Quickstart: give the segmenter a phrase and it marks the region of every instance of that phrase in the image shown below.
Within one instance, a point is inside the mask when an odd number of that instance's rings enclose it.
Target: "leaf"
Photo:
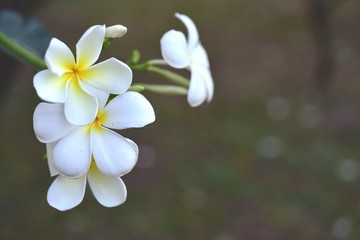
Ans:
[[[8,37],[15,41],[19,44],[39,57],[43,58],[47,49],[52,38],[52,34],[47,30],[43,24],[34,18],[25,18],[17,12],[12,10],[0,10],[0,32],[4,33]]]

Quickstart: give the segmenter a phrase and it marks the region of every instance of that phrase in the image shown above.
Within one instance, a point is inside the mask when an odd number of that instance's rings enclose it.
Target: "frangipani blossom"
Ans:
[[[193,21],[188,16],[177,13],[174,15],[183,22],[187,29],[188,33],[188,40],[182,32],[174,30],[171,30],[165,33],[161,39],[161,50],[164,60],[171,66],[179,69],[186,68],[190,70],[191,72],[190,84],[187,97],[188,102],[193,108],[202,104],[206,99],[208,103],[213,99],[214,86],[209,64],[208,57],[206,51],[200,42],[197,29]]]
[[[127,190],[124,183],[120,177],[111,177],[103,175],[97,168],[95,163],[92,162],[88,173],[79,178],[69,178],[58,173],[56,169],[52,168],[53,164],[50,164],[51,158],[48,158],[50,170],[52,176],[58,175],[53,182],[50,187],[47,194],[47,202],[53,207],[61,211],[65,211],[75,207],[82,202],[85,194],[86,182],[88,182],[92,193],[100,204],[106,207],[115,207],[125,202],[127,195]],[[47,154],[51,156],[51,151]]]
[[[88,125],[84,126],[77,126],[70,123],[66,118],[64,114],[64,106],[60,103],[40,103],[36,108],[34,114],[34,130],[36,135],[40,142],[47,143],[56,142],[52,151],[53,167],[64,176],[75,178],[82,177],[88,172],[92,157],[98,168],[103,175],[114,177],[119,177],[130,171],[136,163],[138,156],[138,146],[132,141],[107,128],[117,129],[136,128],[142,127],[154,121],[155,117],[154,111],[150,103],[145,97],[138,93],[129,91],[114,98],[105,106],[107,100],[109,95],[103,92],[99,91],[87,86],[87,89],[91,89],[95,93],[99,103],[99,110],[94,121]]]
[[[126,64],[114,58],[93,65],[98,59],[101,52],[105,36],[106,30],[105,25],[97,25],[88,29],[82,36],[76,45],[76,59],[69,48],[62,42],[55,38],[52,39],[45,55],[45,63],[49,69],[38,72],[34,77],[34,86],[39,97],[46,101],[56,103],[64,103],[64,110],[67,120],[73,124],[78,125],[86,125],[94,121],[97,113],[99,104],[93,92],[84,86],[86,83],[94,88],[108,93],[117,94],[122,94],[128,89],[132,81],[132,71]]]

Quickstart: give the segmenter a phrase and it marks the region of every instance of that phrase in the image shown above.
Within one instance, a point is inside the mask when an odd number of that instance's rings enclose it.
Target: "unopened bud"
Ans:
[[[114,25],[106,28],[105,38],[117,38],[121,37],[125,35],[127,31],[127,28],[125,26],[121,25]]]

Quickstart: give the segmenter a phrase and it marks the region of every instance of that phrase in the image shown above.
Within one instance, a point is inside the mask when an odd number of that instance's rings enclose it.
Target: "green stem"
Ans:
[[[144,90],[144,87],[141,85],[133,85],[127,90],[130,91],[140,92]]]
[[[39,57],[34,54],[30,51],[23,47],[22,46],[6,36],[4,33],[0,32],[0,44],[4,46],[9,51],[17,56],[37,69],[40,70],[46,69],[47,67],[44,61]]]
[[[143,87],[145,91],[148,91],[161,94],[176,95],[186,95],[187,93],[187,89],[183,87],[171,85],[167,85],[151,84],[146,84],[140,83],[133,86],[139,86]]]
[[[162,59],[153,59],[146,62],[148,63],[146,64],[151,65],[168,65],[166,61]]]
[[[146,70],[150,72],[156,73],[166,78],[174,83],[185,87],[188,88],[190,84],[188,79],[180,75],[168,70],[149,65],[146,69]]]

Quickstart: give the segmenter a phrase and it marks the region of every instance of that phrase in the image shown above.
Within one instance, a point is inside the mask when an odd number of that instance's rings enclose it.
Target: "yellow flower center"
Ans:
[[[104,122],[105,119],[107,114],[106,113],[101,111],[101,109],[99,109],[98,113],[95,119],[91,125],[91,129],[94,131],[101,131],[99,132],[103,131],[102,124],[100,123]]]
[[[76,64],[73,64],[75,65],[71,66],[67,69],[70,69],[62,75],[61,79],[62,81],[60,82],[64,84],[68,81],[78,81],[82,78],[80,76],[82,72]]]
[[[72,72],[71,72],[74,79],[74,76],[76,80],[80,80],[80,75],[81,71],[80,71],[78,66],[75,64],[72,68]]]

